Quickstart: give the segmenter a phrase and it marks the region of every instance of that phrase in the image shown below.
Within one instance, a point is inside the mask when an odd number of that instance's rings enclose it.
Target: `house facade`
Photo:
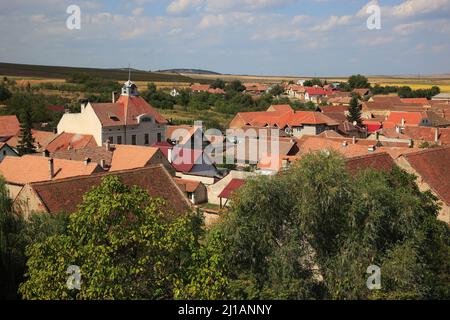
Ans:
[[[135,84],[128,80],[124,85],[119,99],[116,102],[114,97],[112,103],[92,103],[88,102],[81,105],[81,113],[69,113],[64,115],[57,126],[58,133],[66,132],[93,136],[98,146],[100,146],[108,141],[113,144],[138,145],[149,145],[166,140],[166,128],[168,121],[163,117],[139,95]]]

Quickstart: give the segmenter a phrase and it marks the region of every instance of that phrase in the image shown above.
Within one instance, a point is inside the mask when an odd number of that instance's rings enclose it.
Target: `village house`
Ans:
[[[318,87],[305,87],[305,100],[313,102],[317,104],[324,102],[326,101],[327,96],[332,94],[332,91],[327,91],[322,88]]]
[[[178,185],[182,191],[184,191],[188,199],[195,205],[206,203],[208,200],[206,187],[202,182],[198,181],[183,179],[179,178],[175,178],[175,180]]]
[[[169,216],[173,212],[176,216],[180,216],[192,210],[191,203],[163,165],[159,164],[143,168],[129,170],[119,171],[112,173],[102,173],[85,176],[80,176],[44,182],[35,182],[27,183],[18,194],[14,201],[14,205],[19,208],[26,218],[33,212],[44,212],[52,214],[68,213],[74,213],[77,209],[78,205],[82,203],[84,194],[88,192],[94,187],[100,185],[103,177],[110,175],[118,176],[123,183],[129,186],[136,186],[147,191],[150,196],[159,198],[165,201],[164,205]]]
[[[265,93],[269,92],[269,86],[264,84],[254,83],[244,83],[243,85],[245,88],[245,93],[247,93],[251,95],[261,95]]]
[[[64,114],[58,125],[58,133],[74,133],[93,136],[98,146],[100,146],[107,141],[113,144],[144,145],[149,146],[157,142],[165,141],[166,137],[166,126],[168,121],[163,117],[138,94],[137,87],[133,82],[127,81],[122,88],[121,94],[117,101],[113,92],[112,103],[94,103],[86,102],[81,105],[81,113],[68,113]]]
[[[406,154],[396,160],[396,163],[402,168],[408,172],[414,174],[418,177],[417,184],[422,191],[430,191],[438,197],[442,206],[438,218],[450,225],[450,172],[449,168],[450,160],[450,146],[445,147],[426,149],[418,152]]]
[[[286,92],[289,97],[289,98],[301,100],[305,100],[305,95],[306,91],[304,86],[300,85],[289,85],[286,90]]]
[[[437,101],[441,101],[450,102],[450,93],[442,93],[438,94],[432,97],[432,100]]]
[[[8,156],[11,157],[17,157],[18,155],[14,149],[10,147],[7,143],[3,142],[0,142],[0,161],[1,163],[3,159]]]
[[[22,188],[27,184],[35,182],[48,181],[56,180],[70,177],[88,175],[98,172],[104,172],[101,167],[89,161],[76,161],[48,158],[37,155],[26,155],[22,157],[5,157],[0,164],[0,174],[5,179],[7,188],[12,199],[14,200]]]
[[[271,127],[283,129],[288,134],[297,137],[299,137],[305,134],[317,135],[326,130],[336,130],[339,124],[338,122],[319,112],[305,111],[299,111],[295,112],[292,108],[283,105],[282,107],[274,106],[270,107],[268,111],[258,112],[239,112],[230,123],[229,127],[232,129],[238,129],[248,127],[270,128]]]

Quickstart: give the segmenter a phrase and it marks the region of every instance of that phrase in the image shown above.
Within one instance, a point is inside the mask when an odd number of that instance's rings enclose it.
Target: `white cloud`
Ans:
[[[331,30],[332,29],[341,26],[347,25],[350,23],[352,16],[347,15],[345,16],[331,16],[325,23],[319,24],[315,26],[310,30],[315,31],[322,31],[322,32]]]
[[[167,12],[171,14],[183,14],[200,7],[204,2],[204,0],[175,0],[169,4],[167,8]]]

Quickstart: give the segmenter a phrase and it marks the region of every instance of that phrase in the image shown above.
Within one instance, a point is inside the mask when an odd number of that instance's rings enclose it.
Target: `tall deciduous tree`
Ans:
[[[349,86],[353,89],[358,88],[370,88],[370,84],[368,80],[365,76],[359,74],[357,75],[353,75],[349,77],[348,82]]]

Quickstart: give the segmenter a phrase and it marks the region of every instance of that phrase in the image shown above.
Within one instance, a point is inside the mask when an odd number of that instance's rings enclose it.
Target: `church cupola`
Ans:
[[[122,92],[121,95],[132,96],[137,96],[138,94],[137,86],[130,80],[126,81],[128,82],[125,82],[122,88]]]

